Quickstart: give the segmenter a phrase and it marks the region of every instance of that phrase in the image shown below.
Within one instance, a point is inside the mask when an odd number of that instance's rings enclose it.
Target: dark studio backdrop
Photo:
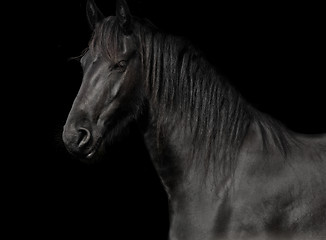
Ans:
[[[109,148],[107,156],[101,163],[94,165],[83,164],[69,155],[65,149],[61,139],[62,128],[81,83],[82,71],[78,61],[69,59],[79,55],[86,47],[91,35],[86,18],[85,7],[86,1],[43,1],[23,10],[28,17],[21,19],[28,29],[24,37],[28,45],[25,50],[33,63],[25,63],[32,66],[27,73],[30,78],[30,90],[25,100],[32,107],[26,114],[24,124],[30,126],[20,133],[30,137],[24,144],[26,148],[24,157],[14,161],[12,173],[6,185],[9,197],[7,225],[13,228],[12,233],[43,237],[56,236],[78,237],[101,235],[103,239],[166,239],[168,226],[168,213],[167,198],[148,156],[141,137],[134,123],[130,125],[125,134]],[[325,80],[325,17],[321,11],[322,7],[313,3],[278,3],[274,2],[254,3],[239,3],[227,1],[212,1],[128,0],[132,14],[150,19],[153,23],[164,31],[190,39],[218,68],[250,103],[260,110],[268,113],[283,122],[286,126],[295,131],[308,134],[326,132],[326,123],[325,108],[326,98],[324,84]],[[115,0],[99,0],[95,2],[106,16],[115,14]]]

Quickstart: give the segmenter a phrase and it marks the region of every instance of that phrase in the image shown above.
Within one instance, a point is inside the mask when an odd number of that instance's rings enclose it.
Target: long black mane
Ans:
[[[193,47],[187,40],[158,31],[154,26],[145,20],[134,19],[133,36],[139,44],[139,52],[142,57],[144,84],[144,93],[149,97],[149,101],[155,106],[157,121],[157,138],[164,138],[164,134],[170,134],[177,129],[183,128],[185,132],[190,132],[186,140],[193,145],[188,164],[194,164],[209,166],[214,163],[224,173],[231,171],[236,164],[237,155],[252,123],[256,122],[261,132],[266,153],[270,145],[275,146],[285,157],[291,149],[290,144],[294,140],[291,135],[280,123],[252,108],[230,84],[223,78],[205,57],[203,53]],[[119,40],[123,34],[115,17],[109,17],[96,27],[89,49],[93,51],[100,50],[106,56],[110,58],[114,57],[114,52],[121,48]]]

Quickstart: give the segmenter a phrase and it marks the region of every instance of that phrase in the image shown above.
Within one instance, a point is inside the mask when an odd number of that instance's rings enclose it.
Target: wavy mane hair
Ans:
[[[177,129],[180,131],[180,127],[191,133],[187,139],[193,146],[187,164],[205,165],[207,170],[210,164],[214,164],[225,174],[233,170],[237,160],[238,153],[250,126],[253,122],[257,123],[262,135],[264,148],[267,154],[270,144],[274,146],[286,157],[290,149],[290,143],[295,141],[290,131],[286,130],[284,126],[277,121],[251,107],[231,85],[223,78],[205,57],[203,53],[196,49],[186,40],[180,37],[173,36],[160,31],[147,20],[133,18],[133,36],[139,44],[139,50],[142,60],[144,83],[144,92],[153,106],[153,110],[157,117],[157,139],[163,139]],[[101,51],[103,55],[109,58],[122,47],[119,40],[123,34],[116,17],[108,17],[96,27],[89,45],[90,51]]]

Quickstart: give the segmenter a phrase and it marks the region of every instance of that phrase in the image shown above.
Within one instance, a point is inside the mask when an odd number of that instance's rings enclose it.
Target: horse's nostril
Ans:
[[[89,130],[85,128],[82,128],[82,127],[78,129],[79,135],[78,143],[78,147],[80,148],[84,146],[89,142],[91,138],[91,134]]]

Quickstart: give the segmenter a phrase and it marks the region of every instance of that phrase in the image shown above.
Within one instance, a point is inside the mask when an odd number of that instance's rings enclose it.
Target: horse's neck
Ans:
[[[196,164],[189,165],[188,161],[194,161],[191,151],[192,146],[188,139],[189,134],[182,124],[171,120],[172,116],[166,116],[166,120],[165,123],[158,123],[158,117],[156,117],[157,112],[153,110],[149,111],[148,122],[144,136],[146,145],[149,151],[151,158],[158,173],[167,191],[170,196],[184,190],[184,188],[190,187],[194,188],[196,183],[200,181],[201,176],[203,179],[204,172],[200,171],[200,168],[196,167]],[[156,109],[153,106],[152,109]]]
[[[148,126],[144,135],[146,144],[157,172],[160,177],[169,197],[171,213],[171,220],[170,239],[199,239],[201,234],[208,234],[212,229],[216,219],[216,214],[225,202],[227,197],[228,180],[226,177],[221,181],[216,182],[215,175],[211,172],[206,172],[196,164],[189,165],[184,162],[192,160],[188,158],[191,147],[187,141],[187,134],[182,126],[166,126],[166,129],[157,130],[157,123],[154,113],[150,118]],[[215,171],[211,167],[209,171]],[[201,229],[199,232],[198,227]]]

